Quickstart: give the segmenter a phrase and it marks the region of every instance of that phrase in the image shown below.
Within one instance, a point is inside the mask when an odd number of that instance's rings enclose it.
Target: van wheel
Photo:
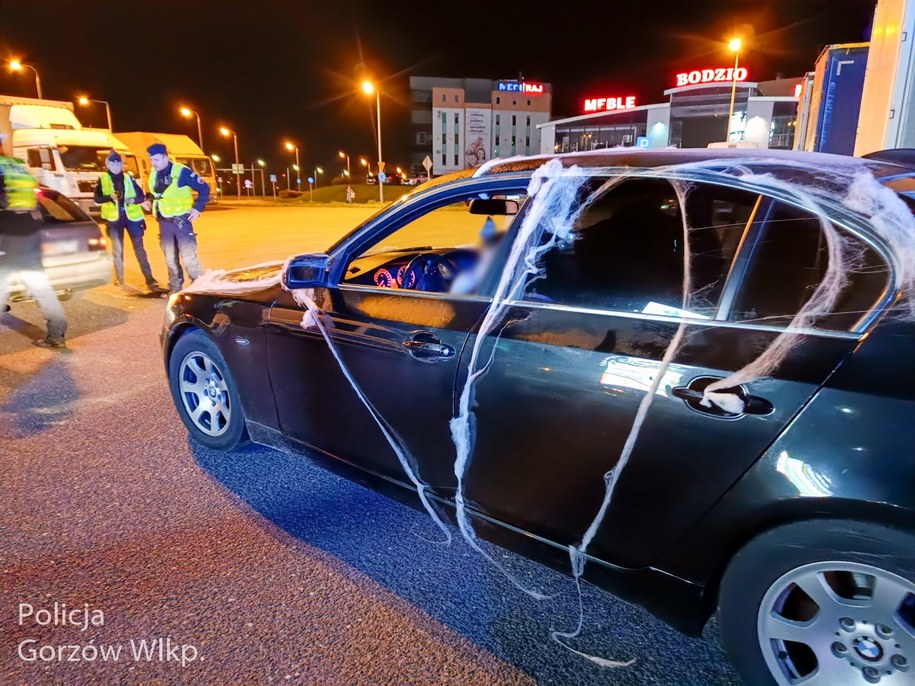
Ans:
[[[235,383],[224,359],[215,343],[201,331],[196,330],[182,336],[175,345],[169,360],[169,380],[172,396],[180,417],[194,440],[210,448],[226,451],[241,447],[249,442],[242,409]]]
[[[748,686],[831,686],[899,686],[915,684],[915,535],[898,529],[868,523],[839,520],[813,520],[780,527],[758,536],[734,556],[722,579],[719,608],[722,641],[733,663]]]

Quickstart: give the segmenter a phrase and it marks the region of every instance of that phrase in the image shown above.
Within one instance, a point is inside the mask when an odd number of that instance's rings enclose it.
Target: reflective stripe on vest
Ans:
[[[117,221],[119,214],[119,208],[118,203],[111,201],[101,203],[100,208],[101,217],[106,221]],[[114,187],[112,175],[107,172],[100,175],[100,181],[102,185],[102,194],[109,198],[114,192]],[[125,208],[128,219],[132,221],[138,221],[143,219],[143,212],[141,206],[137,204],[126,204]],[[135,187],[126,173],[124,175],[125,202],[134,199],[136,195]]]
[[[153,202],[153,213],[165,217],[172,217],[187,214],[193,207],[194,202],[192,189],[188,186],[179,187],[178,182],[181,172],[186,166],[172,161],[171,182],[161,194],[156,194],[157,170],[151,169],[148,181],[149,190],[155,198]]]
[[[6,206],[0,209],[9,209],[15,211],[35,210],[38,205],[36,194],[38,184],[36,180],[23,165],[13,158],[0,156],[0,170],[4,179],[6,202]]]

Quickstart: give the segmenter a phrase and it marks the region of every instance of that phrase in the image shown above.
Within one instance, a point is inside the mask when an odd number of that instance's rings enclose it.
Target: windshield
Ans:
[[[62,145],[58,148],[64,168],[70,171],[106,171],[106,158],[111,149],[91,146],[69,145]]]
[[[124,171],[134,178],[139,179],[139,171],[137,159],[134,155],[123,155],[124,165]]]
[[[209,158],[197,158],[175,157],[176,161],[191,168],[194,172],[200,176],[212,176],[213,174],[212,167]]]

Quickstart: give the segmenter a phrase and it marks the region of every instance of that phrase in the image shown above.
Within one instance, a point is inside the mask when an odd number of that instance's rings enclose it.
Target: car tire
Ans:
[[[204,446],[221,451],[229,451],[249,443],[244,416],[236,384],[228,367],[216,344],[203,331],[195,330],[181,336],[173,348],[168,364],[168,371],[170,390],[178,413],[193,439]]]
[[[882,525],[846,520],[811,520],[778,527],[755,538],[734,556],[723,575],[719,597],[719,617],[723,645],[747,686],[786,686],[802,682],[811,686],[892,685],[915,683],[915,534]]]

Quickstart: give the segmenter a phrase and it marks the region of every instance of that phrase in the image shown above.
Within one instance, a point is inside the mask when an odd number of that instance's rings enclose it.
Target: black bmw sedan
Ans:
[[[908,194],[915,192],[915,169],[885,162],[758,151],[663,151],[609,151],[497,162],[422,185],[361,225],[326,252],[203,279],[170,299],[161,339],[173,400],[194,441],[228,451],[249,440],[319,460],[329,468],[458,523],[460,529],[582,578],[641,605],[684,633],[697,635],[717,608],[725,647],[747,685],[915,684],[915,226]]]

